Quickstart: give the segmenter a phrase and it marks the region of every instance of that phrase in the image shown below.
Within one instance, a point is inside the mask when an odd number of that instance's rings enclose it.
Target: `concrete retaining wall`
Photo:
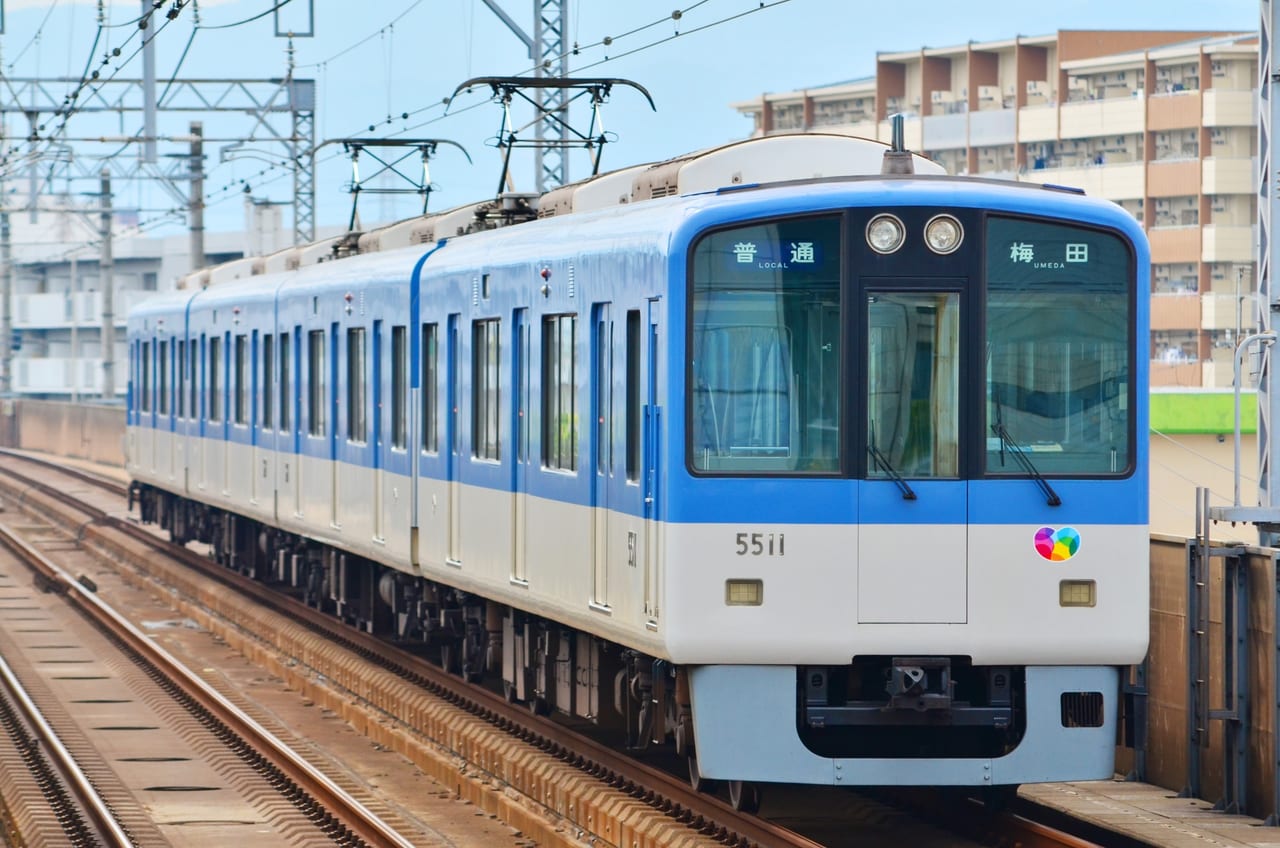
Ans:
[[[0,402],[0,440],[7,446],[50,453],[123,467],[124,461],[125,413],[123,406],[43,401],[22,399]]]

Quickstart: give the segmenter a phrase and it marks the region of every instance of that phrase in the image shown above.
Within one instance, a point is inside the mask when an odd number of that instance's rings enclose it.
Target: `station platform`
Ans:
[[[1023,785],[1019,789],[1019,799],[1055,811],[1070,818],[1087,822],[1107,833],[1121,835],[1136,844],[1172,848],[1280,848],[1280,827],[1269,827],[1260,819],[1214,811],[1212,803],[1199,799],[1178,797],[1176,792],[1155,785],[1117,779],[1112,781]]]

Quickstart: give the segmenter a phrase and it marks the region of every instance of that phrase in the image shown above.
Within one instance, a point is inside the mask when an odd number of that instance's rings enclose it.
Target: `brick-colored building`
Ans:
[[[1061,31],[1051,35],[879,54],[872,77],[810,89],[767,95],[733,106],[754,118],[756,135],[811,131],[835,132],[889,140],[889,115],[906,114],[906,145],[935,159],[952,172],[1075,186],[1114,201],[1132,213],[1149,235],[1154,263],[1151,350],[1153,386],[1230,387],[1235,341],[1256,325],[1254,257],[1256,207],[1257,33],[1139,31]]]

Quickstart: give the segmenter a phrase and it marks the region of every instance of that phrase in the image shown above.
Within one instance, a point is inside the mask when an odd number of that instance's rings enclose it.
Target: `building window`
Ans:
[[[391,444],[393,449],[405,449],[407,445],[407,367],[407,326],[394,326],[392,330],[391,421]]]
[[[366,328],[348,328],[347,333],[347,406],[348,440],[357,443],[367,443],[367,432],[365,403],[366,393],[365,367],[366,345]]]
[[[576,316],[572,315],[544,316],[542,346],[542,463],[547,468],[572,471],[576,469],[578,423],[576,413],[575,381],[576,363],[575,348]]]
[[[472,393],[472,442],[473,454],[477,459],[500,460],[499,414],[500,396],[499,381],[500,319],[489,319],[473,322]]]
[[[309,426],[309,434],[313,436],[323,436],[325,432],[324,407],[325,399],[325,335],[323,330],[313,330],[308,333],[309,358],[308,356],[309,371],[308,398]]]
[[[438,453],[438,389],[437,385],[438,373],[438,324],[423,324],[421,344],[422,450],[431,453]]]

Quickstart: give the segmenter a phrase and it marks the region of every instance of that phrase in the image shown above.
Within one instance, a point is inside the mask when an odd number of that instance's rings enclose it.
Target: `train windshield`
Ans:
[[[1131,463],[1131,410],[1129,399],[1133,319],[1130,293],[1131,255],[1121,238],[1103,232],[1042,221],[992,217],[987,229],[985,376],[985,474],[1026,474],[1012,452],[1021,449],[1041,474],[1093,475],[1126,473]]]
[[[840,353],[841,275],[840,219],[832,217],[776,221],[713,233],[700,241],[693,254],[693,327],[691,353],[691,444],[693,469],[700,471],[759,474],[837,473],[840,469]]]

